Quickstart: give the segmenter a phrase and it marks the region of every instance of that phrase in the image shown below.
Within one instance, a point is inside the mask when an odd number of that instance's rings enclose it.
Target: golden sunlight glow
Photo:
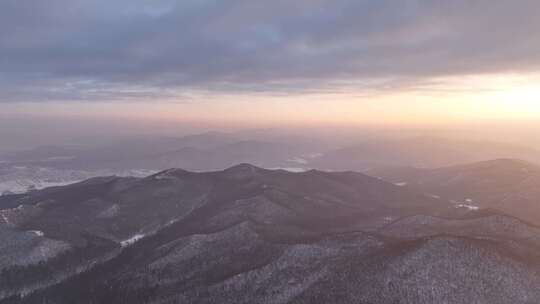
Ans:
[[[71,115],[109,117],[192,122],[210,122],[215,124],[256,125],[277,125],[294,124],[299,125],[329,124],[346,125],[377,124],[411,125],[416,124],[450,124],[458,122],[472,122],[496,120],[518,121],[533,120],[540,120],[540,75],[484,75],[466,77],[438,79],[433,86],[405,89],[391,93],[383,91],[367,96],[357,92],[312,95],[300,94],[292,94],[288,96],[268,96],[260,94],[212,95],[204,94],[187,102],[159,101],[132,103],[127,109],[124,104],[102,102],[90,103],[50,103],[43,115]],[[20,113],[31,112],[31,105],[18,104],[12,106],[11,111]]]

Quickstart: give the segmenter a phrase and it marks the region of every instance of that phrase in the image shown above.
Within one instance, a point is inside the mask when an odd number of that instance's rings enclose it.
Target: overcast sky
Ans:
[[[0,108],[5,115],[40,115],[53,112],[58,116],[75,115],[132,116],[159,119],[239,121],[249,116],[254,120],[279,121],[278,116],[300,121],[362,122],[375,114],[394,122],[419,120],[427,116],[459,118],[531,119],[540,114],[540,90],[538,86],[540,63],[540,1],[528,0],[212,0],[1,0],[0,5]]]
[[[364,85],[384,79],[402,80],[408,83],[413,79],[465,74],[512,72],[536,72],[540,66],[540,2],[533,0],[435,0],[431,1],[411,0],[388,1],[384,0],[229,0],[225,1],[193,0],[170,1],[138,0],[4,0],[0,2],[0,44],[1,98],[2,102],[86,99],[130,99],[137,96],[148,97],[175,95],[191,89],[214,90],[263,91],[285,90],[296,91],[330,89],[342,82],[358,82]]]

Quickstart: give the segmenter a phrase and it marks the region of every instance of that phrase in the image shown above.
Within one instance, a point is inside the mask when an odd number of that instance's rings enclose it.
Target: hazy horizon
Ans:
[[[0,57],[5,59],[0,62],[0,141],[7,147],[40,145],[47,142],[99,141],[99,137],[118,137],[144,134],[174,136],[213,130],[229,131],[265,128],[304,130],[391,130],[422,133],[459,133],[466,137],[482,137],[491,140],[534,144],[540,125],[540,41],[533,33],[540,25],[535,13],[540,7],[537,1],[447,1],[294,1],[234,1],[223,3],[212,1],[107,1],[59,0],[31,3],[24,1],[7,0],[0,3]]]
[[[22,150],[43,146],[63,146],[76,145],[89,147],[112,143],[117,141],[164,137],[179,138],[185,136],[210,132],[237,133],[263,131],[268,136],[300,136],[317,140],[327,140],[343,144],[350,143],[357,143],[375,138],[386,139],[425,137],[494,142],[519,145],[525,147],[540,149],[540,123],[533,121],[520,121],[516,122],[492,121],[446,124],[379,124],[373,123],[345,125],[324,123],[296,124],[262,123],[256,124],[226,123],[199,121],[184,122],[182,121],[149,119],[145,120],[130,118],[105,118],[19,115],[4,116],[0,113],[0,141],[2,145],[0,152]],[[250,136],[252,140],[258,136]]]

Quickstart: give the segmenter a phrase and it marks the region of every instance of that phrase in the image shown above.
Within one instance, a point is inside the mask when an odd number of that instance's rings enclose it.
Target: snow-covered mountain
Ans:
[[[94,178],[77,184],[0,197],[0,244],[0,253],[9,258],[0,265],[0,303],[321,303],[421,303],[527,304],[540,302],[540,228],[494,210],[457,210],[451,202],[358,173],[311,171],[296,173],[279,170],[267,170],[243,163],[222,171],[196,173],[178,169],[170,169],[144,178],[110,177]]]
[[[432,169],[405,167],[387,167],[375,168],[365,173],[379,177],[394,183],[405,185],[409,188],[443,199],[449,200],[459,206],[467,208],[488,208],[497,209],[514,216],[540,225],[540,166],[534,163],[515,159],[498,159],[485,161]]]

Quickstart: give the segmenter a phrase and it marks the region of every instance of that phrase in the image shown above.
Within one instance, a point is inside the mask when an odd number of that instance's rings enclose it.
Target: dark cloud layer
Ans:
[[[409,84],[412,79],[424,80],[437,76],[500,72],[532,72],[540,69],[540,2],[536,0],[311,0],[79,0],[1,0],[0,5],[0,102],[28,100],[109,100],[179,96],[191,90],[260,92],[290,91],[299,92],[320,88],[337,89],[344,83],[368,87],[377,79],[402,79]]]

